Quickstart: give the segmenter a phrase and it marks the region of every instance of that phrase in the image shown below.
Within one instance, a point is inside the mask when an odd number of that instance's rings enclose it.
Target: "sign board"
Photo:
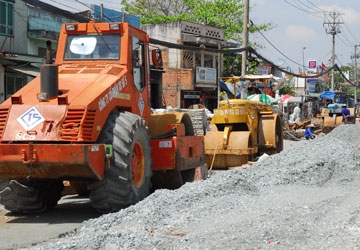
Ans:
[[[308,69],[311,71],[316,71],[317,69],[317,61],[315,60],[309,60],[308,63]]]
[[[268,65],[264,65],[262,66],[258,66],[257,69],[258,74],[261,75],[271,74],[271,71],[272,67]]]
[[[217,73],[216,69],[212,68],[198,67],[196,67],[196,84],[202,83],[205,84],[216,85],[217,81]]]
[[[183,93],[184,99],[200,99],[200,95],[202,93],[199,91],[184,91]]]

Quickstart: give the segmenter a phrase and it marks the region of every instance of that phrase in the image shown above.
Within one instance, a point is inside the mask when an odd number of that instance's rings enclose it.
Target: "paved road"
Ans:
[[[88,198],[83,198],[75,196],[64,196],[59,202],[57,207],[51,211],[42,214],[22,216],[16,216],[10,213],[0,206],[0,249],[17,249],[21,247],[29,246],[33,243],[40,242],[51,238],[55,238],[60,235],[80,227],[82,222],[89,219],[98,217],[99,216],[90,205]]]

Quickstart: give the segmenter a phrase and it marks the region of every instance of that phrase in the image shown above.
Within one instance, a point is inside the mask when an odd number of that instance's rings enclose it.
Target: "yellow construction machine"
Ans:
[[[242,165],[255,160],[255,158],[265,153],[269,155],[279,153],[283,148],[283,136],[282,123],[279,114],[273,112],[269,104],[258,101],[242,99],[238,99],[226,99],[220,101],[217,109],[214,109],[214,114],[209,125],[209,129],[205,136],[205,161],[210,169],[225,169]]]
[[[333,91],[324,91],[320,96],[320,100],[324,101],[325,107],[321,108],[321,116],[323,121],[322,126],[322,132],[327,133],[331,132],[334,128],[342,124],[342,109],[344,105],[348,108],[350,112],[350,116],[348,119],[348,123],[355,124],[355,108],[352,100],[352,96],[346,93],[337,92]]]

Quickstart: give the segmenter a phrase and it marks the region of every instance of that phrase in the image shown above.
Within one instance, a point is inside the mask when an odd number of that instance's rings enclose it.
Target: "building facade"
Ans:
[[[65,11],[36,0],[25,0],[21,1],[9,0],[0,0],[0,102],[2,102],[7,98],[18,90],[39,74],[39,67],[45,63],[47,44],[50,40],[53,53],[55,53],[59,31],[62,23],[67,22],[75,22],[88,21],[88,18]]]
[[[218,99],[218,77],[222,75],[222,54],[203,49],[205,48],[220,49],[224,48],[224,31],[218,28],[184,21],[177,22],[142,26],[143,30],[152,38],[183,46],[189,45],[187,49],[183,47],[175,48],[162,47],[162,59],[164,72],[161,73],[161,77],[153,77],[152,82],[152,89],[162,96],[162,100],[153,100],[154,107],[170,106],[178,108],[188,108],[195,104],[202,104],[211,110],[217,107]],[[62,23],[73,22],[88,22],[91,17],[110,22],[118,14],[104,11],[98,6],[93,6],[93,11],[75,14],[60,9],[53,6],[37,0],[0,0],[0,102],[2,102],[35,77],[39,75],[41,65],[46,63],[47,42],[51,42],[53,56],[55,56],[59,31]],[[134,17],[131,23],[140,23],[138,18]],[[155,45],[152,50],[157,49]]]
[[[218,97],[218,78],[222,73],[223,66],[222,63],[223,54],[204,50],[204,48],[222,49],[225,45],[224,36],[224,31],[219,28],[183,21],[178,22],[149,25],[142,25],[142,29],[148,33],[151,38],[179,45],[178,48],[161,47],[164,71],[162,79],[162,86],[158,88],[162,90],[162,105],[167,106],[184,108],[188,108],[196,104],[202,104],[211,110],[217,107]],[[188,50],[186,46],[189,45]]]

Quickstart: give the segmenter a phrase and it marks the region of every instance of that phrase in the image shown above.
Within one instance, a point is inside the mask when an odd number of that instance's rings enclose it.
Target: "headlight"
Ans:
[[[68,31],[75,31],[76,29],[76,24],[66,24],[65,29]]]
[[[110,26],[110,30],[120,30],[120,24],[118,23],[111,23]]]

